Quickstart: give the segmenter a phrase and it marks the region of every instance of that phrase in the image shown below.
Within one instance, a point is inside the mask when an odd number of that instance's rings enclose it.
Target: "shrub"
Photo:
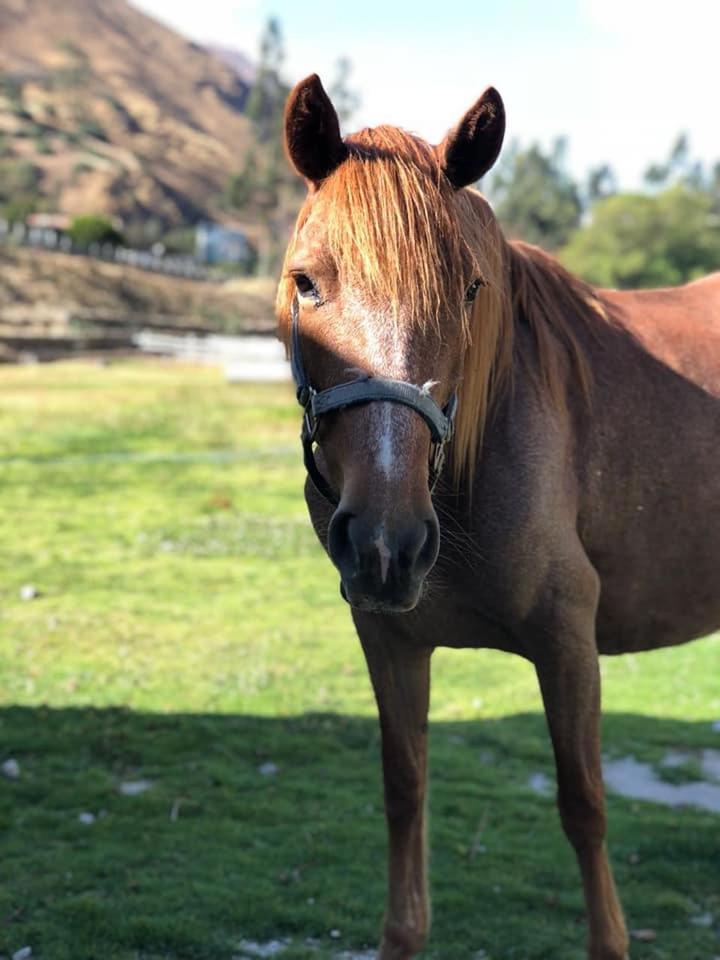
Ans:
[[[88,215],[75,218],[67,232],[73,243],[82,248],[86,248],[93,244],[110,244],[117,245],[123,242],[122,236],[107,217],[100,215]]]
[[[78,123],[77,128],[80,133],[86,136],[90,136],[103,141],[107,141],[107,135],[101,124],[93,118],[86,118]]]
[[[193,254],[195,250],[195,227],[178,227],[168,232],[162,237],[161,241],[167,252],[174,254]]]
[[[35,145],[36,153],[42,155],[51,154],[53,151],[51,146],[46,137],[41,135],[36,138]]]
[[[2,208],[2,218],[10,224],[21,223],[25,223],[28,216],[36,211],[38,204],[38,197],[27,195],[18,195],[5,204]]]
[[[23,160],[17,161],[4,161],[0,166],[0,200],[11,201],[21,195],[35,196],[38,191],[38,185],[40,177],[40,170],[31,163]]]

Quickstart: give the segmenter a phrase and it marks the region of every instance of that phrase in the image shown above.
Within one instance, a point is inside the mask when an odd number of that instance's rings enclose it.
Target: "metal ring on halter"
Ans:
[[[374,401],[399,403],[415,411],[425,422],[430,430],[432,445],[430,460],[430,493],[434,491],[445,460],[445,445],[452,437],[458,396],[454,392],[443,408],[423,389],[409,382],[385,378],[363,377],[341,383],[322,391],[316,391],[309,382],[303,365],[299,327],[299,303],[296,295],[291,304],[291,333],[290,360],[292,374],[296,384],[296,397],[304,412],[301,438],[306,469],[319,493],[335,506],[339,503],[339,498],[316,464],[313,447],[316,437],[320,418],[323,414]]]

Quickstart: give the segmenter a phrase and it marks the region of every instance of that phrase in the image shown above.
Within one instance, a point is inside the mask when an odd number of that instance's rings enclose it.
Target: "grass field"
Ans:
[[[333,572],[305,520],[297,413],[289,386],[228,387],[212,370],[135,362],[102,367],[75,364],[3,369],[0,380],[0,762],[13,757],[21,767],[18,779],[0,779],[0,956],[30,945],[38,960],[223,960],[250,955],[240,942],[290,938],[284,960],[325,960],[375,943],[384,899],[384,829],[374,706],[360,651]],[[533,671],[522,660],[491,652],[439,652],[435,656],[431,740],[431,844],[434,927],[424,957],[434,960],[582,960],[584,939],[580,884],[550,797],[538,796],[527,787],[530,774],[553,772]],[[655,930],[655,940],[633,942],[632,957],[641,960],[716,960],[720,955],[720,816],[691,809],[676,810],[610,796],[610,848],[630,927]],[[605,752],[658,762],[667,747],[720,748],[720,637],[682,648],[604,662]],[[125,796],[122,785],[140,782],[141,793]]]

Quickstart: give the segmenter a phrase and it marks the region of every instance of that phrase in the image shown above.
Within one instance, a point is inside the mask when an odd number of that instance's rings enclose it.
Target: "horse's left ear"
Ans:
[[[443,171],[455,189],[459,189],[477,181],[493,166],[500,152],[505,130],[505,111],[502,99],[496,88],[488,87],[455,128],[451,130],[436,150]]]
[[[318,76],[313,74],[298,83],[288,97],[285,112],[285,135],[287,152],[294,167],[310,184],[317,185],[331,173],[347,156],[347,148],[341,136],[337,114]]]

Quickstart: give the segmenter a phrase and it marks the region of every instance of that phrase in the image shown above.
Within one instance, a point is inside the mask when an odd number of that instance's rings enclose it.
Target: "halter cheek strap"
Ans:
[[[290,361],[292,374],[297,387],[296,396],[304,411],[301,435],[305,467],[319,493],[336,506],[339,502],[339,497],[317,467],[314,454],[314,448],[320,417],[327,413],[374,401],[398,403],[414,410],[426,423],[430,431],[432,446],[430,462],[430,492],[433,492],[443,465],[445,444],[451,439],[458,397],[454,392],[442,409],[426,390],[409,382],[385,378],[362,377],[344,382],[319,392],[312,387],[307,377],[303,364],[299,329],[299,307],[297,297],[293,297],[291,309],[291,338]]]

